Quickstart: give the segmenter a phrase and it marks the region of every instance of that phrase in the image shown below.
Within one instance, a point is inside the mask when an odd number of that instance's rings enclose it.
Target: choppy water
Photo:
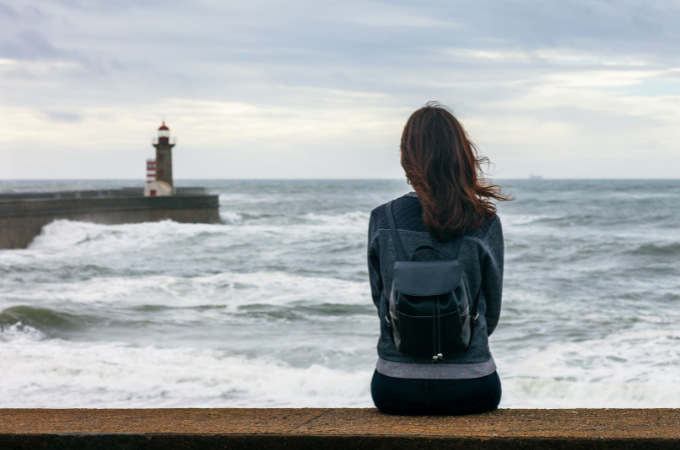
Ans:
[[[206,181],[180,184],[203,185],[220,195],[222,225],[162,223],[110,225],[60,221],[48,225],[28,250],[0,250],[0,407],[194,407],[371,406],[368,384],[374,366],[378,325],[369,293],[365,256],[367,222],[370,209],[409,190],[402,181]],[[541,181],[505,181],[501,183],[518,200],[499,206],[506,237],[506,281],[501,323],[490,341],[505,391],[501,407],[680,407],[680,181]],[[0,191],[79,189],[130,186],[132,182],[60,181],[0,181]]]

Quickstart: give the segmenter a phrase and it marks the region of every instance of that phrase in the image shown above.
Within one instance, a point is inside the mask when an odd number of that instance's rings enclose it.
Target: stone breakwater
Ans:
[[[123,449],[224,448],[235,449],[256,448],[279,449],[301,448],[318,449],[410,449],[417,448],[440,449],[581,449],[680,449],[680,409],[610,409],[500,410],[486,414],[456,417],[440,416],[387,416],[374,409],[179,409],[62,409],[0,409],[0,448],[5,450],[56,448],[84,449],[95,448]]]
[[[218,196],[205,194],[203,188],[177,188],[177,195],[165,197],[144,197],[141,189],[131,188],[127,189],[11,194],[0,194],[0,249],[26,248],[46,224],[59,219],[107,224],[137,223],[170,220],[183,223],[220,223]]]

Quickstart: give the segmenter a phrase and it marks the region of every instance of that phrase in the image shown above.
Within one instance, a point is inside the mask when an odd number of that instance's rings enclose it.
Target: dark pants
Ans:
[[[482,378],[470,379],[435,380],[393,378],[380,374],[375,370],[371,384],[371,393],[375,406],[383,413],[402,415],[456,415],[480,413],[495,410],[500,402],[502,390],[500,380],[496,372]]]

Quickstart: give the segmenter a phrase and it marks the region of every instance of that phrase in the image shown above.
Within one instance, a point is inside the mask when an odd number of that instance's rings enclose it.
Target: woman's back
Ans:
[[[498,324],[501,306],[503,267],[503,232],[492,200],[508,200],[495,185],[486,183],[481,168],[485,158],[477,156],[476,150],[459,122],[447,109],[435,104],[428,104],[410,117],[403,131],[401,142],[401,162],[408,180],[415,191],[391,202],[393,230],[390,226],[386,204],[372,210],[369,227],[368,262],[371,291],[380,322],[380,336],[378,344],[378,360],[372,383],[372,396],[377,407],[385,412],[400,414],[461,414],[491,410],[497,407],[501,393],[500,383],[489,347],[488,337]],[[457,260],[456,278],[460,274],[461,284],[455,289],[463,289],[462,297],[471,301],[458,313],[471,328],[470,344],[467,349],[430,356],[420,356],[412,352],[400,351],[400,325],[395,325],[393,312],[396,304],[391,292],[397,258],[397,241],[401,241],[406,259],[422,259],[414,253],[421,248],[428,249],[426,259]],[[432,306],[432,325],[417,329],[416,336],[427,333],[432,335],[432,343],[441,341],[443,335],[440,303],[437,299]],[[420,319],[408,319],[413,323],[431,323]]]
[[[422,209],[419,198],[413,192],[393,201],[393,210],[395,221],[406,255],[410,258],[416,249],[424,246],[433,247],[439,259],[458,259],[461,267],[463,283],[479,317],[474,323],[471,344],[467,351],[445,355],[444,359],[433,364],[431,358],[408,355],[398,351],[393,338],[388,311],[388,302],[391,292],[393,269],[397,256],[390,232],[384,204],[372,211],[369,228],[369,246],[368,250],[369,274],[373,300],[378,310],[381,332],[378,344],[378,370],[385,375],[399,377],[441,379],[456,379],[481,377],[494,372],[496,367],[488,347],[488,337],[495,328],[500,317],[503,264],[503,238],[500,220],[497,216],[485,219],[483,225],[463,234],[463,241],[457,256],[454,252],[454,241],[442,242],[434,238],[425,227],[422,218]]]

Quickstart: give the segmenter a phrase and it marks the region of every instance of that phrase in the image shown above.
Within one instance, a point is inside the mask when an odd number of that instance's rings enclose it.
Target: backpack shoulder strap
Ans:
[[[474,323],[476,323],[478,316],[478,310],[479,298],[481,294],[481,286],[480,291],[476,297],[471,301],[470,306],[470,313],[471,323],[474,327]],[[460,249],[465,238],[463,234],[457,238],[454,244],[454,249],[455,259],[459,260]]]
[[[405,253],[403,247],[399,234],[396,228],[394,217],[393,218],[392,205],[393,201],[389,201],[386,206],[386,213],[388,221],[390,228],[392,239],[395,246],[396,251],[398,260],[406,261]]]
[[[476,297],[472,301],[470,305],[470,315],[473,325],[477,320],[477,314],[479,299],[480,294],[481,296],[481,287],[480,291]],[[462,236],[457,237],[453,248],[453,252],[455,255],[456,260],[459,260],[459,256],[460,250],[465,238],[463,234]]]

